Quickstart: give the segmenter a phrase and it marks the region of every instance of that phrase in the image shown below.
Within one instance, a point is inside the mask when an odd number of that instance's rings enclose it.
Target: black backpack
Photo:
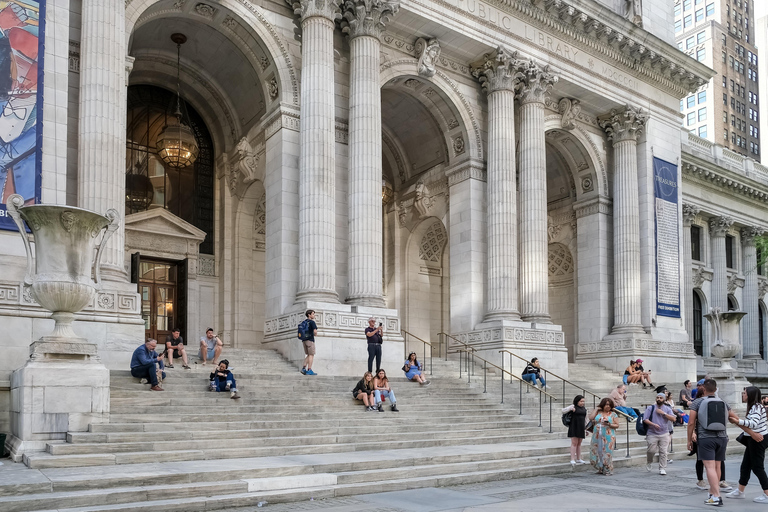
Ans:
[[[645,424],[642,416],[640,416],[635,423],[636,427],[636,431],[638,435],[643,436],[647,436],[647,425]],[[655,409],[655,405],[651,405],[651,413],[650,417],[652,420]]]

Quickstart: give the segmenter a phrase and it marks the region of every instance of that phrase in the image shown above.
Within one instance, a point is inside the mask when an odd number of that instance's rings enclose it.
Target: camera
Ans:
[[[380,327],[384,326],[383,325],[380,321],[379,326]]]

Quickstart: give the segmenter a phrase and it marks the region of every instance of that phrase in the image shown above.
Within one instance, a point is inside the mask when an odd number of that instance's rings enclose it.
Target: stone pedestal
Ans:
[[[739,370],[731,370],[725,371],[717,370],[708,372],[709,376],[717,381],[718,389],[718,396],[731,406],[738,406],[741,402],[741,391],[752,384],[745,378],[744,372]]]
[[[404,342],[397,310],[390,309],[308,301],[294,305],[291,310],[278,317],[267,319],[265,326],[265,346],[276,350],[293,363],[298,371],[305,356],[302,343],[297,336],[297,325],[305,319],[305,310],[310,309],[315,310],[318,333],[315,338],[317,352],[312,367],[315,372],[321,375],[362,376],[367,369],[367,340],[365,333],[369,317],[374,317],[384,325],[381,367],[385,369],[390,376],[398,376],[404,360]]]
[[[11,374],[11,435],[8,441],[11,459],[17,462],[22,461],[24,454],[35,451],[44,451],[48,442],[66,439],[67,432],[86,432],[90,423],[109,422],[110,397],[109,386],[110,380],[109,371],[98,359],[96,346],[81,338],[58,339],[54,337],[44,337],[30,346],[30,360],[21,368]]]

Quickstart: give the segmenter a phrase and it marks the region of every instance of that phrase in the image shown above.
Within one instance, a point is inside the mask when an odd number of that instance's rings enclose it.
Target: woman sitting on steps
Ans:
[[[368,371],[364,373],[363,377],[352,391],[353,398],[357,400],[361,400],[366,407],[366,411],[376,411],[375,402],[373,378],[372,372]]]
[[[404,364],[403,369],[406,377],[410,380],[418,382],[421,385],[428,385],[431,383],[422,375],[422,364],[418,362],[415,352],[411,352]]]
[[[391,389],[384,369],[379,369],[374,380],[374,394],[375,402],[379,412],[383,412],[382,397],[389,397],[391,404],[391,408],[392,412],[399,412],[397,408],[395,396]]]

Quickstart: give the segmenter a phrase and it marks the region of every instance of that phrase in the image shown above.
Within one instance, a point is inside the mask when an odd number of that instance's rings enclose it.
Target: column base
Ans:
[[[68,432],[86,432],[91,423],[109,422],[110,398],[110,372],[98,359],[96,345],[73,340],[69,343],[62,340],[41,339],[30,346],[33,357],[22,367],[11,374],[11,436],[9,445],[12,459],[17,462],[23,459],[24,454],[35,451],[44,451],[48,442],[59,440],[65,440]]]
[[[643,335],[648,336],[643,326],[638,324],[639,325],[614,326],[611,330],[610,336],[630,335],[634,337],[636,335]]]
[[[487,313],[484,318],[483,323],[493,322],[498,321],[502,321],[521,322],[519,311],[515,310],[511,310],[507,311],[496,311],[491,313]]]
[[[383,297],[379,296],[366,296],[364,297],[351,297],[347,298],[346,303],[354,306],[358,306],[378,308],[387,308]]]
[[[522,320],[533,324],[546,325],[552,324],[551,317],[548,315],[529,315],[531,316],[522,315]]]
[[[476,349],[479,356],[494,364],[502,365],[502,351],[507,350],[523,359],[512,357],[512,373],[519,375],[526,363],[534,357],[539,358],[542,367],[568,379],[568,354],[561,326],[552,324],[532,324],[524,321],[492,320],[477,325],[473,331],[453,334],[453,336]],[[504,354],[504,368],[510,371],[510,355]],[[454,346],[459,344],[453,342]]]
[[[362,376],[367,369],[367,346],[365,332],[370,317],[374,317],[383,324],[384,331],[381,366],[391,375],[396,376],[405,358],[405,343],[400,331],[401,327],[397,310],[382,308],[325,302],[307,301],[295,303],[286,313],[277,317],[268,318],[265,323],[265,335],[264,348],[271,348],[276,350],[293,363],[298,372],[305,357],[302,344],[297,335],[298,324],[305,319],[305,311],[312,308],[316,313],[315,320],[318,326],[318,333],[315,337],[317,351],[312,367],[313,371],[321,375]]]
[[[335,304],[339,304],[339,299],[338,295],[335,291],[323,290],[305,290],[297,293],[296,298],[295,305],[306,302],[330,303]]]

